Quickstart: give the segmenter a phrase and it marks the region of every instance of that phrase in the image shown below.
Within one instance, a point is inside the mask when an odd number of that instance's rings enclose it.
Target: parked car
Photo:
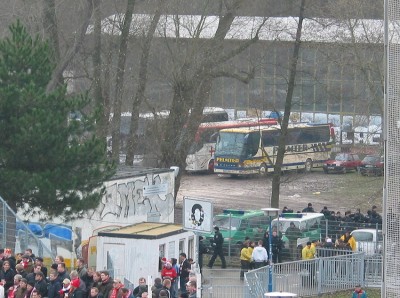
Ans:
[[[345,173],[352,170],[357,171],[358,167],[361,165],[361,161],[358,155],[357,154],[347,153],[338,153],[334,159],[330,159],[325,162],[323,166],[323,169],[325,173],[334,172],[338,172]]]
[[[359,171],[361,175],[366,176],[373,175],[378,176],[382,176],[384,173],[384,161],[382,156],[376,155],[367,155],[362,161],[360,166],[359,167]]]
[[[351,235],[356,239],[356,250],[360,252],[365,252],[365,254],[370,256],[376,254],[381,254],[383,246],[383,236],[381,230],[373,229],[357,229],[353,231],[352,230]]]

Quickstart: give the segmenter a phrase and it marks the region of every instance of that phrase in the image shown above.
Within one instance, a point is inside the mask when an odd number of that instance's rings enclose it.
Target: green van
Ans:
[[[263,236],[269,225],[269,221],[262,210],[245,210],[225,209],[222,213],[215,216],[212,224],[219,227],[220,231],[224,238],[224,254],[228,256],[233,255],[238,256],[242,245],[242,244],[247,236],[252,241],[257,241],[263,238]],[[210,242],[206,243],[211,246],[214,235],[212,232],[207,234],[201,234]],[[213,249],[210,249],[210,253],[212,253]]]

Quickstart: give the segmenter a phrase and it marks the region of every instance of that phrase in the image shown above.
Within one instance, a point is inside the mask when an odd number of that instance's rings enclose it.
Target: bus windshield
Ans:
[[[218,140],[216,145],[216,149],[219,155],[227,155],[237,157],[244,157],[248,158],[254,156],[257,152],[259,147],[260,139],[260,132],[244,133],[220,132]]]
[[[217,150],[220,155],[226,155],[238,157],[238,156],[242,156],[245,145],[245,142],[246,134],[240,133],[220,132],[218,140],[216,146],[216,152]]]

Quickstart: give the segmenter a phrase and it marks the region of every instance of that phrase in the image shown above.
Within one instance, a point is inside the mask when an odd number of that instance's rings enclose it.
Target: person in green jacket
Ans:
[[[289,249],[290,259],[294,261],[294,260],[298,260],[298,255],[297,242],[298,238],[301,238],[301,232],[299,228],[297,227],[296,226],[294,222],[291,222],[285,233],[286,238],[289,240]]]

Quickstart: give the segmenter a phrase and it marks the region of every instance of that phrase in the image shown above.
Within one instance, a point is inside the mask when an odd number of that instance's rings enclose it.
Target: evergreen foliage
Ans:
[[[97,207],[103,193],[102,182],[114,174],[114,165],[107,161],[105,141],[96,138],[92,132],[94,128],[94,115],[84,115],[79,119],[72,119],[71,115],[77,112],[81,113],[89,102],[87,95],[71,97],[66,95],[66,85],[61,86],[46,94],[46,87],[50,80],[55,66],[50,46],[38,37],[32,38],[21,23],[18,22],[10,26],[10,36],[0,41],[0,194],[14,210],[23,210],[27,214],[39,214],[43,218],[51,218],[55,216],[63,216],[68,219],[80,216],[82,211]]]

